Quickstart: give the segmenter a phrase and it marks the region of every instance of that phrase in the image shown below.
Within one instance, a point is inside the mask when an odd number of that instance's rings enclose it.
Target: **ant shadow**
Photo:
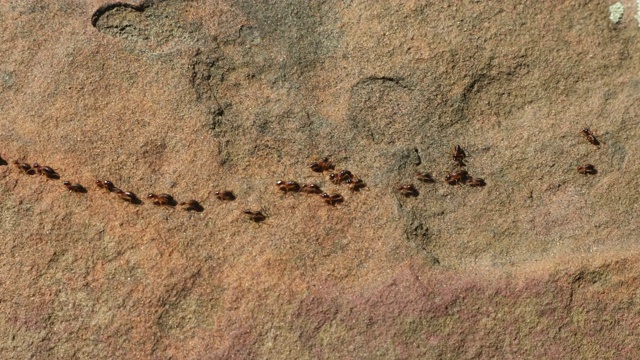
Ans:
[[[172,198],[171,198],[167,200],[167,204],[166,205],[171,207],[175,207],[178,204],[176,200]]]
[[[130,199],[128,199],[128,202],[135,205],[142,205],[143,203],[143,201],[135,194],[131,192],[129,192]]]
[[[186,208],[184,209],[187,211],[202,212],[204,211],[204,207],[198,202],[194,200],[190,202],[189,202]]]
[[[8,162],[1,157],[0,158],[0,166],[7,166],[8,164]]]
[[[420,193],[417,189],[412,189],[412,191],[408,191],[404,193],[401,194],[402,196],[406,198],[417,197],[421,194]]]
[[[76,188],[75,192],[82,193],[86,193],[88,192],[86,188],[83,186],[78,184],[77,188]]]

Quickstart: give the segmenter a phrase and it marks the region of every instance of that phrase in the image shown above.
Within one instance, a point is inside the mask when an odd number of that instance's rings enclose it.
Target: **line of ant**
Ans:
[[[594,146],[598,149],[600,149],[600,144],[604,144],[604,141],[597,138],[595,132],[586,127],[579,131],[580,133],[590,144]],[[594,175],[599,172],[593,164],[585,164],[583,165],[579,165],[576,169],[580,174],[585,175]]]
[[[599,149],[604,142],[600,140],[596,137],[595,132],[588,127],[584,127],[580,132],[580,133],[587,141],[598,149]],[[578,173],[585,175],[594,175],[598,172],[594,165],[590,164],[585,164],[583,165],[579,165],[576,169]]]
[[[467,155],[462,146],[453,144],[450,155],[458,169],[449,173],[444,177],[444,182],[449,185],[466,185],[472,187],[483,187],[487,185],[483,178],[475,178],[469,175],[468,171],[462,168],[467,166],[464,161]],[[416,197],[420,194],[414,184],[403,184],[397,187],[397,191],[404,197]],[[416,179],[423,183],[435,183],[436,181],[429,172],[417,172],[415,175]]]
[[[163,193],[159,194],[149,193],[146,197],[153,205],[160,206],[173,207],[180,206],[183,210],[201,212],[205,209],[197,200],[190,200],[182,202],[176,201],[172,195]],[[25,162],[18,160],[11,162],[19,171],[27,175],[33,175],[37,174],[45,177],[51,180],[60,180],[60,174],[50,166],[44,166],[37,163],[31,165]],[[115,186],[111,180],[96,180],[95,183],[98,188],[103,189],[110,193],[114,193],[118,198],[126,202],[137,205],[143,204],[143,201],[134,193],[130,191],[125,191]],[[88,192],[86,187],[78,183],[74,183],[68,180],[62,182],[68,191],[75,193],[83,194]],[[220,200],[230,200],[235,198],[231,192],[227,191],[224,191],[215,193]],[[0,157],[0,165],[9,165],[6,161]]]
[[[365,182],[350,171],[346,169],[335,171],[335,164],[326,157],[321,160],[312,163],[308,166],[313,172],[322,173],[329,172],[328,179],[335,185],[345,184],[352,193],[358,192],[368,186]],[[467,155],[461,145],[452,145],[450,156],[457,167],[455,171],[448,173],[444,178],[444,183],[451,185],[466,185],[472,187],[483,187],[487,185],[484,179],[471,176],[468,172],[464,161]],[[312,183],[301,184],[292,180],[285,181],[279,180],[275,183],[279,190],[286,194],[299,192],[307,194],[318,195],[328,205],[335,206],[344,202],[344,197],[338,193],[326,193],[318,184]],[[176,201],[172,195],[164,193],[159,194],[149,193],[145,198],[156,206],[174,207],[179,206],[186,211],[202,212],[205,208],[196,200],[190,200],[182,202]],[[60,180],[60,175],[51,166],[44,166],[37,163],[31,165],[18,159],[11,163],[21,172],[28,175],[37,174],[53,180]],[[137,205],[144,203],[135,193],[118,188],[109,180],[96,180],[95,184],[99,188],[115,194],[118,198],[126,202]],[[404,197],[417,197],[420,191],[411,183],[398,185],[395,189]],[[593,131],[586,127],[579,132],[587,141],[599,149],[602,141],[597,138]],[[252,221],[259,222],[266,220],[267,216],[260,210],[244,209],[243,213]],[[81,184],[66,180],[62,183],[70,192],[79,193],[88,193],[87,189]],[[215,197],[221,201],[232,201],[237,198],[231,190],[221,190],[214,193]],[[415,176],[417,180],[423,183],[435,183],[436,181],[429,172],[416,172]],[[577,167],[578,172],[585,175],[593,175],[598,172],[593,164],[585,164]],[[0,156],[0,166],[9,164]]]
[[[323,191],[319,185],[312,183],[299,185],[296,181],[277,181],[276,186],[285,193],[298,192],[309,194],[317,194],[326,203],[333,206],[344,202],[344,197],[338,193],[329,194]],[[164,193],[157,194],[151,192],[144,198],[156,206],[174,207],[178,206],[187,211],[203,212],[205,208],[196,200],[190,200],[183,202],[177,202],[172,195]],[[144,203],[134,192],[122,190],[111,181],[98,179],[94,181],[97,188],[116,195],[116,197],[124,201],[135,205],[139,205]],[[335,185],[346,184],[351,192],[357,192],[366,187],[366,182],[354,175],[350,171],[345,169],[338,172],[329,174],[329,178]],[[37,163],[32,165],[16,159],[12,164],[21,172],[28,175],[38,174],[52,180],[60,180],[60,174],[50,166],[42,166]],[[335,169],[335,165],[327,158],[309,165],[312,171],[322,173]],[[83,194],[89,192],[84,185],[66,180],[62,182],[67,190],[74,193]],[[267,216],[260,210],[244,209],[243,213],[252,221],[259,222],[266,220]],[[219,201],[234,201],[236,197],[232,190],[220,190],[213,194]],[[9,165],[6,161],[0,157],[0,165]]]
[[[313,172],[320,173],[330,172],[327,177],[333,184],[338,185],[345,184],[352,193],[358,192],[367,186],[364,180],[353,174],[350,170],[344,169],[339,171],[335,171],[335,164],[326,157],[321,160],[312,163],[308,166]],[[306,194],[317,195],[328,205],[335,206],[344,202],[344,197],[338,193],[327,193],[317,183],[306,183],[301,185],[297,182],[292,180],[286,181],[280,180],[275,183],[279,190],[284,192],[285,194],[290,193],[301,192]]]
[[[358,192],[368,186],[363,179],[353,174],[350,170],[344,169],[336,172],[334,163],[326,157],[321,160],[312,163],[308,166],[313,172],[322,173],[329,173],[328,178],[334,185],[345,185],[353,193]],[[275,183],[278,189],[286,194],[291,193],[301,193],[317,195],[327,204],[333,206],[344,203],[345,199],[340,193],[330,193],[324,191],[317,183],[306,183],[300,184],[292,179],[287,181],[279,180]],[[470,186],[485,186],[484,180],[470,177],[466,170],[461,169],[465,165],[464,160],[466,154],[460,145],[454,145],[452,149],[452,157],[460,169],[446,176],[445,182],[452,185],[466,184]],[[187,211],[203,212],[205,208],[196,200],[190,200],[183,202],[176,201],[172,195],[164,193],[158,194],[150,193],[144,198],[157,206],[173,207],[178,206]],[[98,188],[114,194],[121,200],[136,205],[144,204],[142,200],[133,192],[123,190],[116,186],[109,180],[95,180],[95,184]],[[22,172],[29,175],[40,174],[49,179],[60,179],[60,175],[50,166],[42,166],[37,163],[31,165],[16,159],[12,164]],[[266,220],[267,216],[260,210],[244,209],[243,213],[252,221],[259,222]],[[396,188],[405,197],[418,196],[419,192],[413,184],[404,184]],[[80,184],[65,180],[63,184],[69,192],[80,193],[88,193],[87,188]],[[231,190],[223,190],[214,192],[215,197],[221,201],[232,201],[237,198]],[[415,173],[418,180],[425,183],[431,183],[436,182],[428,172]],[[0,157],[0,165],[8,164]]]
[[[483,178],[475,178],[469,175],[468,171],[462,168],[467,166],[464,161],[467,155],[461,145],[452,145],[450,156],[457,166],[457,170],[445,175],[444,182],[450,185],[459,185],[464,184],[473,187],[483,187],[487,185]],[[604,142],[598,138],[594,132],[586,126],[580,132],[587,141],[599,149]],[[395,189],[404,197],[416,197],[420,194],[414,184],[402,184]],[[585,164],[577,167],[577,171],[581,174],[588,175],[594,175],[598,172],[594,165],[590,164]],[[419,172],[415,174],[417,180],[423,183],[435,183],[436,181],[429,172]]]

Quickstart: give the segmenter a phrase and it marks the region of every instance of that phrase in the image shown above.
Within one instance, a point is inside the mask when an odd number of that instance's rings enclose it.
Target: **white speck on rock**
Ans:
[[[610,6],[609,8],[610,14],[609,19],[614,23],[619,23],[622,18],[624,11],[624,7],[620,2],[616,2],[616,3]],[[636,14],[636,19],[638,19],[640,23],[640,18]],[[640,0],[638,0],[639,5],[640,4]]]

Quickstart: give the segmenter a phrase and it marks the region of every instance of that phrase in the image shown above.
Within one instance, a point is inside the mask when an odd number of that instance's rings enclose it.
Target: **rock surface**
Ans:
[[[150,1],[126,4],[97,0],[27,1],[0,2],[0,157],[0,336],[0,358],[348,359],[379,358],[536,358],[639,358],[640,323],[638,224],[640,169],[634,157],[639,152],[640,30],[627,7],[623,21],[611,23],[607,2],[581,1],[442,2],[238,1]],[[308,168],[308,164],[325,156],[362,178],[368,187],[355,193]],[[318,195],[282,193],[275,185],[276,180],[312,181],[344,196],[346,202],[328,207]],[[455,169],[450,153],[452,143],[463,145],[469,174],[486,179],[485,188],[444,184],[444,176]],[[198,200],[205,211],[195,212],[153,205],[144,198],[148,192],[173,194],[177,201]],[[22,174],[10,164],[16,159],[53,166],[61,180]],[[125,191],[134,191],[145,203],[132,205],[93,185],[96,179],[109,179]],[[595,130],[601,146],[591,146],[579,132],[584,126]],[[61,182],[68,179],[87,186],[87,194],[68,192]],[[418,197],[400,197],[397,186],[414,182]],[[253,224],[241,210],[263,210],[268,219]],[[419,183],[413,175],[420,170],[433,173],[436,183]],[[233,189],[236,201],[220,202],[213,193]],[[593,163],[598,174],[579,175],[576,166]]]

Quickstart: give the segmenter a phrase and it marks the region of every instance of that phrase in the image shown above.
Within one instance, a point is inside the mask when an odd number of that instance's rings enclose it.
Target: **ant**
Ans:
[[[353,178],[354,177],[352,173],[348,170],[344,169],[339,172],[340,173],[334,174],[336,173],[331,173],[329,176],[330,181],[331,181],[335,184],[341,184],[341,183]]]
[[[223,191],[216,191],[214,194],[216,197],[217,198],[222,201],[232,201],[236,199],[236,198],[232,191],[225,190]]]
[[[35,172],[31,167],[29,164],[22,162],[18,160],[13,161],[13,163],[17,168],[26,174],[31,175],[33,175]]]
[[[120,189],[116,188],[113,190],[117,195],[118,197],[124,201],[134,204],[141,204],[142,202],[134,193],[130,192],[126,192]]]
[[[430,173],[426,172],[419,172],[415,174],[417,179],[425,183],[434,183],[435,181]]]
[[[72,183],[69,181],[64,181],[63,184],[69,191],[79,193],[86,193],[87,191],[85,187],[80,184],[76,183]]]
[[[357,192],[366,187],[366,184],[362,179],[353,177],[353,178],[348,179],[344,182],[349,186],[350,191],[355,192]]]
[[[468,186],[473,187],[482,187],[486,185],[486,182],[481,178],[472,178],[470,177],[467,183]]]
[[[320,173],[331,170],[335,169],[335,165],[327,158],[329,157],[326,157],[320,161],[314,162],[309,165],[309,167],[312,171]]]
[[[42,166],[37,163],[33,163],[33,169],[39,174],[43,175],[50,179],[59,179],[60,177],[56,171],[50,167],[48,166]]]
[[[465,159],[466,155],[465,151],[463,149],[460,145],[454,145],[456,146],[452,146],[452,149],[451,154],[453,158],[453,160],[457,162],[460,167],[466,166],[466,164],[462,161]]]
[[[463,170],[460,170],[460,171],[449,174],[445,176],[445,182],[449,184],[450,185],[457,185],[461,183],[466,183],[470,178],[467,171]]]
[[[157,194],[149,193],[146,198],[152,200],[152,204],[154,205],[161,206],[159,205],[166,206],[174,206],[178,203],[176,201],[171,195],[167,194]]]
[[[194,200],[190,200],[185,202],[180,202],[178,205],[183,207],[183,210],[188,211],[193,211],[200,212],[204,211],[204,209],[200,203],[198,201]]]
[[[581,174],[587,175],[588,174],[593,175],[597,174],[597,170],[594,165],[590,164],[584,164],[586,165],[579,166],[577,167],[577,171]]]
[[[597,147],[600,147],[601,142],[597,139],[593,132],[587,127],[586,127],[581,130],[581,134],[585,137],[588,142]]]
[[[300,190],[300,186],[297,182],[293,181],[287,181],[285,182],[281,180],[280,180],[276,182],[276,184],[280,190],[285,192],[286,193],[290,191],[294,192],[298,192]]]
[[[114,191],[118,190],[111,181],[107,180],[101,181],[103,180],[96,180],[95,182],[97,186],[110,192],[114,192]]]
[[[419,194],[418,190],[417,190],[413,184],[404,184],[406,185],[402,185],[397,188],[401,195],[405,197],[417,197]]]
[[[254,211],[247,209],[246,209],[242,212],[247,215],[248,215],[249,219],[257,223],[266,220],[266,216],[260,211]]]
[[[342,195],[335,193],[334,193],[330,195],[326,193],[322,193],[321,196],[325,202],[329,205],[335,206],[336,204],[345,202],[344,201],[344,199]]]
[[[302,184],[301,188],[300,189],[301,192],[312,194],[320,194],[323,192],[319,185],[315,184]]]

